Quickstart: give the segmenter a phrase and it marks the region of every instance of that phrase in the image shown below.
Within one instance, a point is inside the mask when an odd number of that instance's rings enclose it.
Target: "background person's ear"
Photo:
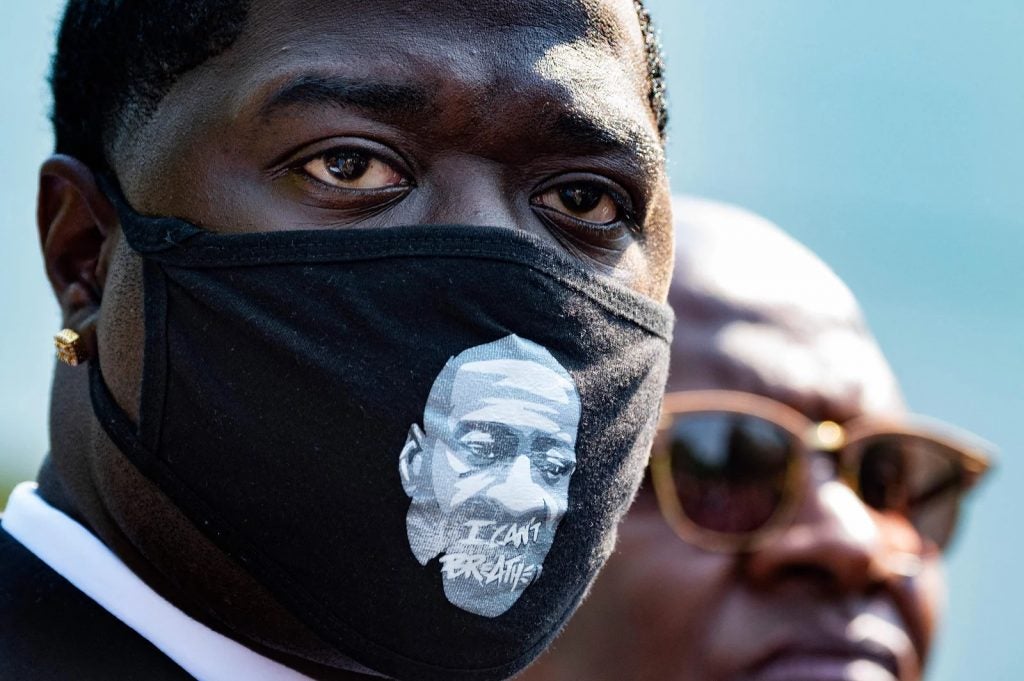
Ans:
[[[399,459],[399,470],[404,490],[409,497],[413,498],[422,485],[422,478],[425,473],[423,462],[423,451],[424,433],[417,424],[413,423],[410,428],[406,441],[401,451]]]
[[[37,208],[37,226],[47,274],[61,308],[64,326],[76,330],[90,348],[95,345],[95,323],[115,240],[109,237],[119,225],[116,209],[99,187],[95,173],[87,166],[73,157],[57,154],[47,159],[40,168]]]

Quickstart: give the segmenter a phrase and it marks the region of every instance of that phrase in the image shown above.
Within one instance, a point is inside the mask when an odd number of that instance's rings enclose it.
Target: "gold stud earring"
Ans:
[[[88,359],[88,355],[84,341],[77,332],[69,328],[65,328],[53,337],[57,353],[58,360],[70,366],[76,366]]]

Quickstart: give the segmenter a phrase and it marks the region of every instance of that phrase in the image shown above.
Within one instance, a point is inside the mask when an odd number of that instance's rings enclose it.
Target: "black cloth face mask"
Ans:
[[[145,343],[139,424],[132,423],[109,393],[97,359],[90,368],[94,410],[113,441],[214,543],[240,563],[315,633],[362,664],[399,679],[483,680],[508,678],[539,655],[571,614],[613,546],[615,528],[642,479],[667,373],[671,310],[590,272],[539,239],[509,228],[428,225],[219,235],[178,219],[141,217],[115,195],[126,240],[144,260]]]

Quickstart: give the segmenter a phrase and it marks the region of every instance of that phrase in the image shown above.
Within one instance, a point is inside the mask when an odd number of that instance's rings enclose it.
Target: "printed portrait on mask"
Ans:
[[[571,376],[543,346],[511,334],[495,342],[469,348],[449,360],[435,379],[425,407],[423,429],[413,423],[398,462],[403,483],[411,502],[407,517],[408,540],[413,554],[422,566],[438,556],[446,598],[455,606],[489,618],[506,612],[540,573],[559,524],[568,507],[569,482],[576,466],[576,443],[580,412],[580,398]]]

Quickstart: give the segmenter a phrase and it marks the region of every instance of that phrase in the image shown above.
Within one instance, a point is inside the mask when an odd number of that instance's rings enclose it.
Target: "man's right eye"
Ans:
[[[369,190],[408,186],[410,182],[388,162],[363,150],[338,148],[328,150],[307,161],[301,168],[303,172],[313,179],[329,186],[341,189]]]
[[[490,460],[497,458],[499,454],[497,444],[493,435],[487,432],[478,430],[472,430],[462,436],[459,440],[460,445],[479,459]]]

